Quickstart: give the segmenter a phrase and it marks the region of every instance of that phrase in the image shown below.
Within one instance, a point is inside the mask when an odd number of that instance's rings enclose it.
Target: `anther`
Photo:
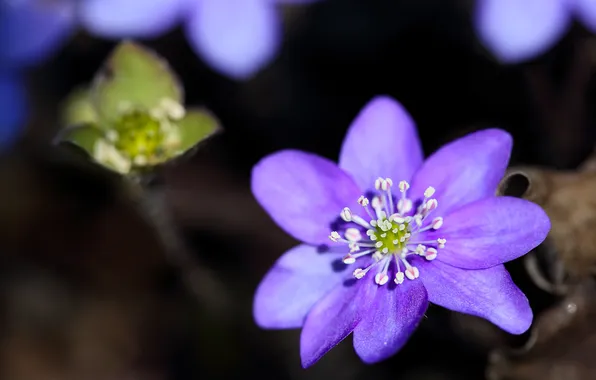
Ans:
[[[338,242],[341,238],[341,237],[337,231],[332,231],[330,235],[329,234],[329,239],[333,241],[334,242]]]
[[[438,247],[440,248],[444,248],[446,243],[446,239],[442,238],[438,238],[440,239],[437,239]]]
[[[384,186],[384,182],[386,181],[382,178],[380,177],[375,180],[375,189],[378,190],[382,189]]]
[[[346,239],[352,242],[356,242],[362,240],[362,236],[360,231],[356,228],[348,228],[347,230],[346,228],[345,235]]]
[[[347,207],[346,207],[341,211],[340,215],[343,220],[347,222],[350,222],[352,219],[352,214],[351,210]]]
[[[395,274],[395,277],[394,282],[399,285],[400,283],[401,285],[404,281],[404,273],[400,271]]]
[[[434,188],[429,186],[424,192],[424,196],[427,198],[429,198],[433,196],[435,192],[435,190]]]
[[[425,209],[428,213],[429,212],[437,208],[438,204],[438,202],[437,200],[433,198],[434,199],[429,199],[425,204]]]
[[[419,243],[415,250],[416,254],[424,256],[422,255],[424,255],[427,248],[424,245],[420,244]]]
[[[405,181],[400,181],[398,186],[400,191],[400,192],[405,193],[410,187],[409,183]]]
[[[434,260],[437,256],[437,251],[436,249],[432,247],[427,249],[423,256],[424,256],[426,260],[430,261]]]
[[[368,206],[369,202],[368,198],[364,197],[365,196],[360,196],[358,200],[358,202],[360,205],[365,207]]]
[[[356,262],[356,258],[354,257],[350,254],[349,254],[345,256],[344,257],[342,260],[344,264],[352,264]]]
[[[409,212],[412,208],[412,202],[411,200],[406,198],[403,198],[398,201],[398,205],[397,205],[399,213],[402,214]]]
[[[354,270],[353,275],[355,278],[359,279],[363,278],[367,271],[361,268],[356,268],[358,269]]]
[[[416,267],[410,266],[406,269],[405,274],[408,279],[413,280],[419,277],[419,271]]]
[[[443,224],[443,218],[441,217],[437,217],[433,219],[432,224],[431,224],[433,229],[436,230],[440,228]]]
[[[375,276],[375,281],[377,284],[382,286],[388,282],[389,278],[387,275],[387,274],[380,272],[382,273],[377,273]]]

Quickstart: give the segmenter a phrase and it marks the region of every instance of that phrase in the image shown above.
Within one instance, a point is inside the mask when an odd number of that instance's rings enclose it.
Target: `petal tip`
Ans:
[[[519,335],[523,334],[529,330],[532,324],[533,320],[533,312],[528,303],[526,308],[516,320],[511,322],[508,326],[500,326],[503,330],[513,335]]]

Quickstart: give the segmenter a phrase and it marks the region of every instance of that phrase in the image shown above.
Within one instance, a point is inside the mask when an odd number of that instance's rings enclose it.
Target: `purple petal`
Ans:
[[[191,44],[196,51],[211,67],[224,74],[237,79],[247,79],[271,61],[274,57],[279,46],[281,29],[277,11],[274,5],[262,0],[203,0],[197,2],[196,7],[187,25],[187,32]]]
[[[585,26],[593,32],[596,32],[596,1],[592,0],[570,0],[574,9],[575,13]]]
[[[384,96],[378,96],[370,101],[360,112],[351,125],[345,138],[340,155],[339,166],[350,173],[362,190],[371,189],[378,177],[393,179],[396,183],[402,180],[410,181],[414,172],[419,168],[423,160],[423,154],[414,122],[403,106],[390,97]]]
[[[397,287],[392,283],[382,286],[378,286],[372,303],[363,316],[362,320],[354,330],[354,346],[357,353],[364,362],[371,364],[384,360],[398,352],[407,341],[421,320],[428,305],[426,290],[420,281],[407,281]]]
[[[258,325],[264,328],[296,328],[301,327],[307,314],[315,303],[324,297],[327,293],[340,284],[350,274],[345,270],[347,266],[340,261],[342,256],[338,254],[318,252],[316,247],[305,245],[300,245],[288,251],[281,257],[263,279],[256,292],[253,308],[253,312]]]
[[[513,260],[525,254],[540,244],[546,237],[550,229],[550,222],[548,216],[538,205],[522,199],[509,197],[492,197],[469,204],[445,217],[443,226],[438,230],[424,235],[421,240],[433,240],[441,237],[446,238],[447,243],[444,249],[440,249],[437,259],[453,266],[466,269],[484,269]]]
[[[422,197],[425,189],[431,186],[436,189],[435,197],[438,201],[438,208],[432,212],[436,215],[446,215],[451,211],[468,203],[494,195],[498,184],[502,178],[507,167],[512,145],[512,138],[507,132],[497,129],[488,129],[473,133],[452,142],[444,146],[427,159],[420,170],[415,174],[412,185],[408,195],[415,198]]]
[[[65,0],[61,1],[44,1],[25,0],[11,2],[5,1],[0,4],[0,61],[3,65],[18,66],[32,64],[46,58],[60,46],[74,30],[75,25],[74,8],[74,2]]]
[[[425,262],[421,260],[415,260],[412,264],[417,266],[420,272],[420,277],[428,293],[429,301],[451,310],[484,318],[506,331],[513,334],[520,334],[526,331],[530,327],[532,320],[532,311],[526,297],[513,282],[509,274],[503,265],[481,270],[468,270],[456,268],[436,260],[432,262]]]
[[[131,38],[142,37],[149,38],[158,36],[173,27],[180,19],[183,13],[184,0],[86,0],[81,2],[79,15],[82,23],[91,33],[108,38]]]
[[[0,72],[0,147],[4,148],[11,143],[23,128],[26,117],[26,109],[27,111],[25,89],[20,77],[13,73]]]
[[[306,318],[301,336],[300,350],[302,365],[305,369],[317,362],[321,357],[338,344],[354,330],[371,301],[378,286],[371,281],[359,281],[352,279],[338,286],[314,306]]]
[[[482,43],[500,60],[507,63],[516,63],[529,59],[550,49],[562,36],[570,24],[570,17],[568,8],[566,4],[567,0],[479,0],[476,11],[475,20],[477,32]]]
[[[315,245],[332,243],[328,237],[330,233],[330,224],[337,220],[342,209],[347,206],[353,206],[361,194],[351,178],[331,161],[316,155],[300,151],[286,150],[267,156],[253,167],[251,185],[252,191],[257,200],[276,223],[288,233],[301,241]]]

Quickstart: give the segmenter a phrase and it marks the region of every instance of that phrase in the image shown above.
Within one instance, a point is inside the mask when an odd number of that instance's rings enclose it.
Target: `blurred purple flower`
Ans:
[[[276,55],[281,39],[281,26],[277,7],[279,3],[309,3],[317,0],[78,0],[6,0],[0,4],[0,36],[3,40],[0,55],[0,61],[18,65],[33,63],[48,56],[71,34],[77,24],[98,36],[117,39],[124,38],[153,38],[169,30],[180,22],[184,23],[187,36],[192,47],[213,69],[236,79],[247,79],[269,63]]]
[[[588,0],[478,0],[474,22],[481,42],[501,61],[507,63],[517,63],[534,57],[547,51],[557,43],[571,24],[573,17],[577,17],[590,31],[596,32],[596,1]]]
[[[14,72],[0,71],[0,148],[5,147],[14,141],[18,135],[25,121],[26,111],[25,92],[21,82]]]
[[[0,3],[0,66],[17,68],[43,60],[56,50],[75,29],[74,15],[75,11],[75,3],[70,0],[5,0]]]
[[[550,228],[549,219],[539,206],[522,199],[495,196],[495,190],[508,164],[512,143],[510,135],[503,130],[491,129],[470,134],[443,147],[423,162],[423,155],[413,120],[400,104],[388,97],[376,97],[364,108],[352,124],[343,143],[338,165],[322,157],[301,151],[285,150],[266,157],[253,168],[252,190],[257,200],[279,226],[303,243],[285,253],[266,275],[256,292],[253,311],[257,323],[264,328],[301,328],[301,357],[304,368],[310,366],[353,331],[355,351],[365,363],[374,363],[392,356],[406,343],[431,302],[455,311],[483,317],[509,333],[520,334],[527,330],[532,322],[532,313],[527,299],[512,281],[503,264],[528,252],[544,240]]]

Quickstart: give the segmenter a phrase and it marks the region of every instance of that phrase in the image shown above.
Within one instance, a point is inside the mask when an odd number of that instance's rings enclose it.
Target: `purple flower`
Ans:
[[[0,64],[5,67],[10,67],[14,68],[35,63],[48,57],[72,34],[75,29],[74,17],[75,13],[75,3],[71,0],[6,0],[0,3]]]
[[[0,71],[0,148],[4,148],[15,140],[21,130],[26,118],[26,111],[25,92],[21,82],[14,72]]]
[[[301,357],[304,368],[310,366],[353,331],[355,351],[365,363],[374,363],[392,356],[405,344],[431,302],[455,311],[483,317],[509,333],[520,334],[527,330],[532,322],[532,313],[527,299],[512,281],[503,264],[528,252],[544,240],[550,228],[549,219],[540,207],[523,199],[495,196],[496,188],[508,164],[512,142],[509,133],[496,129],[478,131],[448,144],[424,161],[414,122],[403,107],[389,97],[376,97],[362,110],[351,126],[343,144],[338,164],[317,155],[293,150],[285,150],[266,157],[253,168],[252,190],[257,200],[279,226],[303,243],[285,253],[267,274],[256,291],[254,313],[257,324],[265,328],[301,328]]]
[[[281,41],[281,26],[277,7],[279,3],[308,3],[316,0],[78,0],[8,0],[0,4],[0,37],[4,41],[0,50],[0,60],[17,64],[30,63],[43,59],[56,50],[79,25],[91,33],[106,38],[152,38],[166,32],[182,21],[191,46],[212,68],[235,79],[247,79],[265,66],[275,57]]]
[[[479,0],[477,5],[475,19],[476,28],[480,39],[486,47],[492,51],[498,59],[506,63],[517,63],[531,58],[547,51],[559,41],[571,24],[575,16],[589,29],[596,33],[596,1],[590,0]]]

